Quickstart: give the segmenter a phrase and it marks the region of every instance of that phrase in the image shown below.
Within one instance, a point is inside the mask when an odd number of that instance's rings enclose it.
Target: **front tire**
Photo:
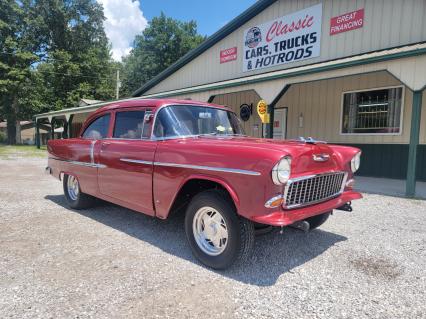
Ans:
[[[78,180],[75,176],[71,175],[65,174],[63,178],[63,184],[64,194],[67,202],[70,207],[74,209],[82,209],[91,207],[94,203],[95,199],[91,196],[81,192],[80,186]]]
[[[207,266],[216,269],[224,269],[229,267],[236,262],[243,262],[250,256],[254,242],[254,227],[252,222],[237,215],[233,204],[227,195],[221,191],[209,190],[198,194],[191,201],[187,209],[185,217],[185,229],[188,242],[195,257]]]

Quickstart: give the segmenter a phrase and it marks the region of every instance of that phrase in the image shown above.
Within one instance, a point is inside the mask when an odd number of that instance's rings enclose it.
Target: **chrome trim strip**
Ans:
[[[153,165],[154,163],[155,162],[149,161],[139,160],[124,158],[120,158],[120,161],[124,162],[140,164]]]
[[[56,160],[69,163],[72,164],[81,166],[97,168],[104,168],[108,167],[106,165],[93,163],[85,162],[76,161],[61,159],[57,158],[49,157],[49,159]]]
[[[93,164],[95,164],[94,161],[94,148],[96,141],[97,140],[95,140],[91,142],[90,153],[90,157],[92,165]]]
[[[246,170],[229,168],[216,167],[204,166],[193,165],[183,164],[172,163],[160,162],[154,162],[155,167],[156,166],[175,167],[182,168],[197,169],[202,170],[213,171],[231,173],[241,174],[253,176],[259,176],[262,174],[259,172]]]
[[[343,171],[334,171],[332,172],[322,173],[318,174],[308,175],[297,177],[289,180],[286,185],[284,191],[284,197],[283,208],[288,210],[296,208],[299,208],[316,204],[335,198],[341,195],[344,191],[345,186],[348,175],[348,173]],[[334,175],[340,173],[344,173],[344,175],[341,188],[340,189],[339,193],[333,195],[326,198],[323,198],[319,200],[305,203],[290,205],[291,206],[286,206],[286,201],[288,193],[290,187],[289,187],[292,183],[297,182],[304,180],[309,179],[320,176]]]

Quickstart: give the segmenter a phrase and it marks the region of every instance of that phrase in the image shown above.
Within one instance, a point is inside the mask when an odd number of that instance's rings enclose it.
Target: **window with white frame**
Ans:
[[[402,104],[403,104],[403,87],[392,87],[386,88],[353,92],[347,92],[343,94],[343,102],[342,123],[341,132],[344,134],[397,134],[401,133]]]

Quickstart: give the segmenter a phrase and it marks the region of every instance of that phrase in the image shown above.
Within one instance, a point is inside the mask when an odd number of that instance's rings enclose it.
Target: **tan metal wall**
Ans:
[[[402,45],[426,40],[426,1],[422,0],[328,0],[321,1],[311,0],[281,0],[272,5],[257,16],[185,66],[164,80],[145,94],[155,93],[202,84],[215,82],[265,72],[319,62]],[[243,32],[250,27],[314,5],[323,2],[321,48],[321,53],[320,57],[250,72],[242,72]],[[345,13],[361,8],[365,9],[364,24],[363,28],[342,33],[333,36],[329,35],[330,18]],[[220,64],[219,59],[220,50],[235,46],[238,48],[238,57],[236,61]]]
[[[253,113],[249,120],[245,122],[241,121],[243,125],[245,131],[248,135],[256,137],[262,137],[262,124],[256,111],[256,106],[259,100],[261,99],[257,93],[253,90],[217,95],[213,99],[212,103],[229,106],[238,116],[240,112],[240,106],[243,104],[253,105]]]
[[[401,85],[401,83],[386,71],[367,74],[348,76],[332,79],[316,81],[300,84],[292,85],[285,95],[281,98],[275,107],[288,107],[288,123],[287,138],[296,138],[300,136],[309,136],[335,143],[368,143],[385,144],[389,143],[398,144],[409,143],[410,128],[412,101],[412,91],[406,88],[404,93],[402,134],[398,135],[341,135],[340,123],[342,108],[342,94],[346,91],[351,91]],[[302,112],[303,116],[303,127],[299,128],[299,117]]]

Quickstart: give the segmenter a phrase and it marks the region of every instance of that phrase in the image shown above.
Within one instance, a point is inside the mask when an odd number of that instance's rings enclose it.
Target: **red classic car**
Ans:
[[[355,148],[328,144],[311,139],[289,140],[260,139],[245,136],[238,117],[227,107],[187,100],[133,100],[112,103],[99,109],[87,119],[78,138],[48,141],[48,172],[62,181],[66,199],[70,207],[76,209],[86,208],[93,204],[95,197],[165,220],[173,212],[185,212],[185,230],[189,244],[195,256],[203,263],[213,268],[222,269],[248,257],[252,248],[256,229],[268,225],[284,227],[289,225],[306,230],[316,228],[326,221],[333,209],[351,210],[350,202],[362,196],[353,190],[353,175],[360,165],[360,150]]]

